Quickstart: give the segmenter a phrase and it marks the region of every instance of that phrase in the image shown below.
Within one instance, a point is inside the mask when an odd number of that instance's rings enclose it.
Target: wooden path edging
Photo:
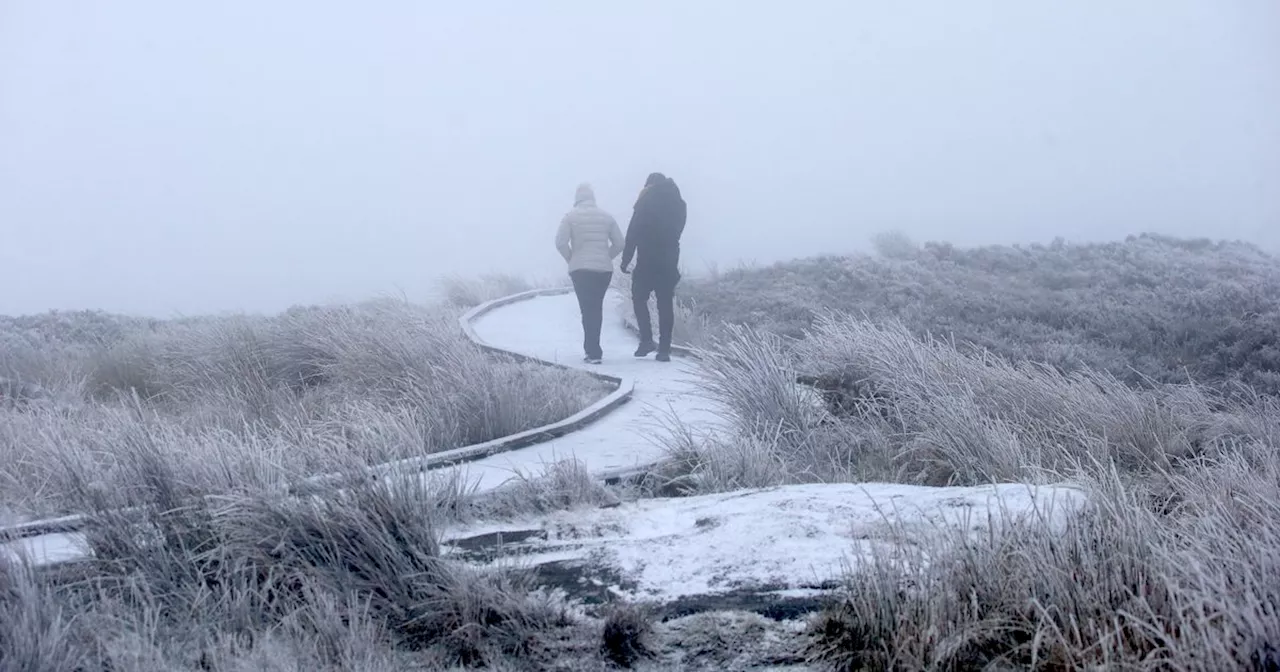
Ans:
[[[596,379],[617,386],[613,392],[589,406],[562,420],[481,443],[367,467],[364,475],[373,480],[392,475],[403,475],[471,462],[500,453],[519,449],[560,437],[583,428],[630,400],[634,390],[634,380],[576,368],[499,348],[484,341],[475,330],[473,322],[497,308],[543,296],[555,296],[573,292],[571,287],[532,290],[488,301],[470,309],[458,319],[465,336],[484,351],[527,362],[582,372]],[[80,532],[92,523],[90,518],[80,513],[60,517],[27,522],[0,528],[0,543],[46,535]],[[351,485],[356,475],[337,473],[309,477],[289,487],[288,495],[303,496]]]

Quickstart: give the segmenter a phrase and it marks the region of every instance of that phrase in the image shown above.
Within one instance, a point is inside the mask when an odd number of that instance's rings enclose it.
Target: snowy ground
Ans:
[[[939,488],[880,483],[789,486],[683,498],[641,500],[611,508],[562,512],[539,518],[496,525],[479,525],[452,531],[448,537],[456,550],[478,564],[509,563],[514,557],[520,565],[567,564],[589,580],[613,581],[606,589],[627,599],[663,603],[682,598],[754,591],[795,597],[831,587],[849,567],[855,567],[879,546],[919,542],[943,529],[964,529],[977,533],[1014,518],[1056,529],[1085,503],[1082,493],[1072,488],[1017,485]],[[504,546],[495,560],[491,543],[482,547],[463,541],[483,538],[491,542],[501,534],[518,542]]]

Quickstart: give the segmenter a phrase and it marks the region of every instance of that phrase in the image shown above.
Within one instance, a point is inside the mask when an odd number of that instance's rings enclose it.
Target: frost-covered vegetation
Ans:
[[[495,438],[566,417],[609,391],[589,376],[485,354],[463,337],[456,321],[460,309],[509,292],[515,283],[488,279],[471,286],[450,280],[451,305],[426,307],[385,300],[351,306],[299,307],[273,317],[236,316],[157,321],[78,312],[4,319],[3,376],[39,392],[0,408],[0,492],[10,509],[29,515],[71,511],[90,514],[90,561],[52,569],[35,569],[0,558],[0,669],[28,672],[155,670],[425,670],[546,663],[576,658],[603,666],[601,622],[583,618],[564,601],[539,591],[526,573],[473,570],[440,557],[437,533],[447,523],[609,501],[611,496],[575,462],[552,465],[547,474],[479,497],[456,479],[366,485],[319,499],[288,498],[279,487],[308,474],[336,471]]]
[[[959,250],[946,245],[895,245],[886,257],[820,258],[739,270],[689,284],[701,320],[738,322],[702,342],[706,392],[730,408],[738,429],[733,440],[703,444],[673,434],[673,460],[663,475],[668,488],[690,493],[805,482],[882,480],[934,485],[998,482],[1072,482],[1085,488],[1093,505],[1059,536],[1021,527],[997,528],[981,541],[941,532],[935,545],[904,548],[851,571],[845,596],[812,625],[812,658],[843,670],[882,669],[1278,669],[1280,640],[1280,403],[1276,398],[1279,276],[1274,260],[1250,246],[1142,236],[1117,244]],[[823,386],[824,405],[793,383],[797,375]]]
[[[210,493],[280,486],[297,478],[443,450],[495,438],[565,418],[609,391],[589,376],[487,355],[465,339],[457,325],[458,308],[384,300],[349,306],[299,307],[271,317],[242,315],[162,321],[133,319],[93,313],[67,313],[5,319],[0,336],[0,377],[23,383],[9,388],[36,398],[8,394],[0,418],[0,508],[30,516],[73,510],[77,489],[103,490],[123,495],[144,486],[127,467],[133,454],[155,450],[172,457],[170,466],[184,481],[204,483]],[[73,473],[88,474],[86,483],[70,478]],[[484,287],[461,293],[484,297]]]
[[[477,570],[442,557],[438,534],[445,525],[476,516],[504,516],[537,508],[603,503],[608,494],[574,463],[555,464],[546,478],[523,482],[485,497],[470,495],[455,483],[398,482],[387,486],[364,485],[320,499],[285,498],[261,491],[246,491],[210,500],[172,471],[170,455],[155,452],[130,455],[131,467],[149,487],[151,510],[142,518],[122,515],[111,495],[83,493],[82,501],[97,521],[86,536],[94,559],[45,570],[0,560],[0,669],[26,672],[180,670],[279,671],[306,669],[321,672],[354,670],[547,669],[570,662],[573,669],[605,669],[604,620],[585,617],[580,608],[538,588],[532,575],[512,569]]]
[[[533,289],[533,285],[523,278],[506,274],[497,273],[482,275],[476,278],[461,276],[451,276],[441,281],[441,285],[443,297],[449,304],[463,308],[470,308],[492,299],[515,294]]]
[[[1177,240],[1147,235],[1121,243],[961,249],[882,236],[879,256],[808,259],[685,281],[677,337],[700,348],[702,386],[735,423],[731,436],[708,440],[675,419],[669,423],[670,459],[652,476],[647,492],[678,496],[798,483],[888,481],[920,485],[974,485],[995,482],[1071,483],[1085,490],[1090,506],[1052,533],[1033,523],[997,523],[981,538],[940,528],[932,542],[907,529],[895,549],[851,567],[845,584],[803,630],[780,630],[817,670],[1280,669],[1280,404],[1276,352],[1280,279],[1274,259],[1245,244]],[[354,307],[298,309],[274,318],[227,318],[162,322],[43,315],[10,330],[0,375],[36,382],[50,395],[3,411],[7,480],[0,484],[11,506],[89,510],[101,521],[88,539],[98,559],[67,574],[0,566],[0,669],[387,670],[486,666],[492,669],[750,669],[764,658],[727,665],[724,652],[764,638],[762,625],[710,627],[719,614],[680,634],[633,606],[612,605],[595,614],[544,592],[525,573],[468,569],[440,555],[439,533],[453,523],[617,502],[580,464],[558,464],[545,476],[481,497],[453,482],[366,487],[314,501],[283,498],[275,487],[289,476],[495,435],[577,410],[603,392],[576,376],[482,357],[450,328],[455,314],[383,302]],[[475,286],[456,281],[447,294],[461,306],[527,287],[496,275]],[[113,513],[130,504],[151,504],[144,528]]]
[[[895,318],[917,336],[932,335],[1015,361],[1033,361],[1071,370],[1089,369],[1108,372],[1129,383],[1242,381],[1262,392],[1280,392],[1280,261],[1246,243],[1183,240],[1146,234],[1122,242],[959,248],[941,242],[916,246],[893,236],[878,241],[881,255],[819,257],[731,271],[683,283],[680,294],[706,319],[757,326],[777,335],[799,338],[824,309],[836,310],[876,321]]]

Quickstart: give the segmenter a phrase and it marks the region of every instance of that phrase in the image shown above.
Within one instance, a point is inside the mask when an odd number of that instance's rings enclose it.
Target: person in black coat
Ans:
[[[626,273],[634,255],[636,264],[632,278],[632,298],[641,340],[634,356],[643,357],[657,350],[657,361],[669,361],[674,318],[674,292],[680,279],[679,264],[680,239],[686,224],[686,204],[675,182],[661,173],[654,172],[649,175],[634,208],[626,234],[620,269]],[[648,304],[649,295],[656,295],[659,326],[659,340],[654,344]]]

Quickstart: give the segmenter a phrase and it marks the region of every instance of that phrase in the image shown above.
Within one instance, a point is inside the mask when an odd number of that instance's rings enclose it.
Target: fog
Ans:
[[[587,180],[623,227],[647,172],[663,171],[676,179],[690,204],[683,258],[690,270],[865,248],[872,234],[888,229],[960,243],[1114,239],[1141,231],[1237,238],[1280,248],[1280,4],[1271,0],[1148,0],[1033,3],[1020,1],[884,3],[601,2],[179,2],[127,0],[93,3],[0,0],[0,259],[5,277],[0,314],[83,308],[158,315],[278,310],[293,304],[400,294],[423,299],[443,274],[502,272],[547,277],[564,273],[552,237],[578,182]]]

